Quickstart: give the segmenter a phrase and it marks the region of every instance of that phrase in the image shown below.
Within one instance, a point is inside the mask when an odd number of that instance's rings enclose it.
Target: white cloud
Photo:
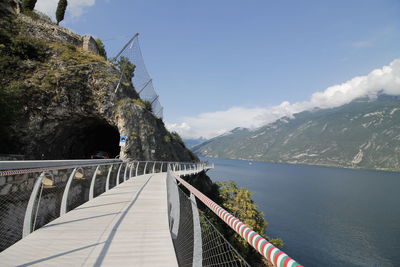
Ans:
[[[95,4],[95,0],[69,0],[68,3],[66,14],[73,18],[79,17],[80,16],[84,13],[84,9],[87,7],[93,6]],[[55,19],[55,12],[57,7],[58,1],[59,0],[38,0],[36,4],[35,9],[42,12],[46,14],[52,18]]]
[[[180,134],[185,138],[197,138],[201,136],[206,138],[210,138],[217,135],[221,134],[238,126],[247,127],[257,127],[263,119],[261,115],[266,110],[262,108],[253,108],[233,107],[227,110],[212,112],[202,113],[195,117],[183,117],[181,123],[168,124],[166,125],[169,130],[178,132]]]
[[[253,128],[261,126],[274,121],[279,118],[285,116],[290,116],[295,113],[314,108],[328,108],[337,107],[349,103],[355,99],[367,96],[373,99],[380,92],[390,95],[400,95],[400,59],[396,59],[387,66],[371,71],[368,75],[356,77],[344,83],[329,87],[323,91],[314,93],[311,97],[309,101],[297,102],[292,104],[286,101],[277,106],[262,108],[256,108],[234,107],[227,110],[221,111],[202,113],[194,117],[183,117],[179,123],[167,124],[167,127],[171,130],[176,131],[185,138],[196,138],[201,137],[210,138],[219,135],[236,127],[242,127]]]
[[[350,45],[354,48],[360,48],[369,47],[373,45],[373,41],[371,40],[365,40],[361,41],[354,42]]]

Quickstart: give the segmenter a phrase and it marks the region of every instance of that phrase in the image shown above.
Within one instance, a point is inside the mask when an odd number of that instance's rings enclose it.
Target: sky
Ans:
[[[316,107],[327,108],[342,105],[362,96],[375,96],[382,88],[385,93],[399,95],[400,91],[400,25],[400,0],[338,0],[332,1],[310,0],[254,0],[250,1],[226,0],[211,1],[177,0],[69,0],[66,18],[61,24],[80,34],[89,34],[103,40],[109,57],[113,57],[134,33],[139,32],[140,44],[143,56],[164,110],[164,121],[169,129],[178,132],[184,138],[213,137],[237,127],[258,127],[284,116]],[[35,8],[53,17],[58,0],[38,0]]]

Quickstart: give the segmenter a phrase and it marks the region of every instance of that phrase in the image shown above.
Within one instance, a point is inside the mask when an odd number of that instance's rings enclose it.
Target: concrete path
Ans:
[[[169,229],[167,207],[166,173],[142,175],[129,180],[90,201],[34,232],[4,251],[0,255],[0,266],[101,266],[178,266],[176,257]]]

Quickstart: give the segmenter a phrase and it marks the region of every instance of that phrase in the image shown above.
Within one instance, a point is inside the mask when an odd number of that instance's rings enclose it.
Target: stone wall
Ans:
[[[65,45],[72,44],[83,49],[84,50],[89,51],[95,54],[99,54],[99,50],[96,42],[92,36],[84,35],[86,36],[81,36],[75,33],[68,29],[46,21],[39,19],[35,20],[23,14],[19,14],[18,19],[22,22],[24,26],[22,28],[23,34],[35,37],[49,42],[53,42],[60,43]]]
[[[90,51],[95,54],[99,54],[99,49],[95,40],[92,36],[86,35],[82,37],[83,41],[82,48],[87,51]]]

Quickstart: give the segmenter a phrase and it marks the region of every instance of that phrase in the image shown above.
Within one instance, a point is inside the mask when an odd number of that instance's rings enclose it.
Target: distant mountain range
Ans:
[[[381,95],[376,99],[372,100],[368,98],[360,99],[336,108],[307,111],[296,114],[291,118],[285,117],[255,130],[251,130],[244,128],[237,128],[227,133],[209,140],[193,148],[194,152],[207,157],[213,157],[289,163],[343,167],[394,170],[400,170],[400,97]]]
[[[183,139],[184,144],[185,142],[186,147],[191,148],[192,148],[199,145],[200,144],[206,141],[207,141],[207,139],[200,137],[202,138],[192,139]]]

